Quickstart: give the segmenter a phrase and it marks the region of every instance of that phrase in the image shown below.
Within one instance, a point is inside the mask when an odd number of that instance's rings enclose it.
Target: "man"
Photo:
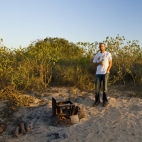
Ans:
[[[107,92],[108,79],[110,70],[112,65],[112,57],[110,53],[104,50],[106,49],[105,43],[101,43],[99,44],[100,52],[96,54],[93,61],[95,65],[96,66],[97,66],[95,81],[95,92],[96,90],[95,98],[95,102],[93,106],[97,106],[100,102],[100,94],[101,82],[103,82],[103,107],[107,106],[108,105]]]

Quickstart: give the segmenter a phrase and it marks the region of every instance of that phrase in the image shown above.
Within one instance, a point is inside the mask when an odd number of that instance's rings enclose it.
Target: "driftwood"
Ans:
[[[14,133],[14,137],[18,137],[19,135],[19,126],[17,126]]]
[[[31,129],[30,125],[25,121],[20,121],[19,124],[14,131],[10,132],[15,136],[13,137],[18,137],[20,133],[21,134],[26,134],[27,131],[28,133]]]
[[[20,123],[20,130],[21,134],[26,134],[26,129],[25,131],[24,123]]]

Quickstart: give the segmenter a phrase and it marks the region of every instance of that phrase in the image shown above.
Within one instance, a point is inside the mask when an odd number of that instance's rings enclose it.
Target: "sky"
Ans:
[[[138,40],[141,47],[142,47],[142,0],[0,0],[0,36],[3,40],[3,44],[9,48],[27,47],[30,43],[38,39],[43,39],[47,37],[55,37],[64,38],[71,42],[98,42],[102,42],[107,36],[115,38],[119,33],[119,36],[124,36],[128,40]]]

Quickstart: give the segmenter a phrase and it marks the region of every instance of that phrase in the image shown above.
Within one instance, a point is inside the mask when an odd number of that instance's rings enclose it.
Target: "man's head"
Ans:
[[[102,53],[105,52],[105,47],[106,49],[105,43],[99,43],[99,46],[100,50]]]

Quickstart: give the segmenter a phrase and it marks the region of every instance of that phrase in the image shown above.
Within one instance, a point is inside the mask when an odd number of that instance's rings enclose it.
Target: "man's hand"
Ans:
[[[103,61],[99,61],[101,62],[95,63],[96,66],[100,65],[104,65],[104,62]]]
[[[104,61],[100,61],[99,64],[100,65],[104,65]]]
[[[109,65],[107,69],[106,74],[109,73],[110,70],[112,65],[112,60],[110,60],[109,63]]]
[[[106,74],[110,72],[108,71],[107,69]]]

